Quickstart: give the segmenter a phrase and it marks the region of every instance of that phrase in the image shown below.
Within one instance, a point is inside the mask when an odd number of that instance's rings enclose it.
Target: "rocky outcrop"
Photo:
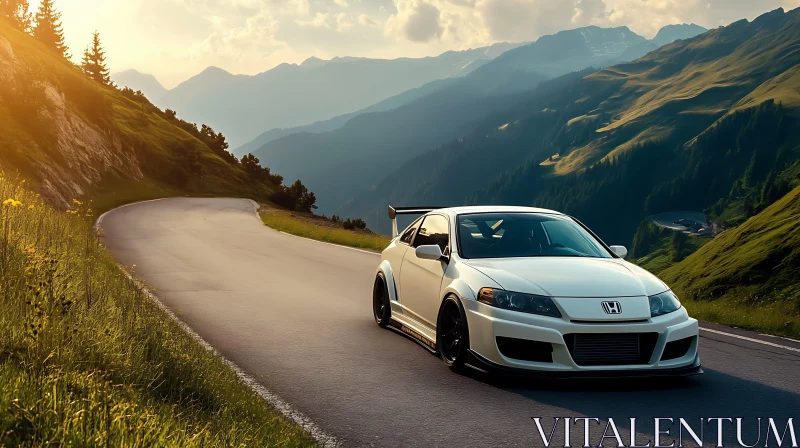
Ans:
[[[143,175],[138,161],[133,151],[123,145],[121,139],[114,132],[101,129],[77,113],[57,86],[49,82],[31,80],[30,69],[20,59],[16,58],[11,44],[7,39],[0,37],[0,80],[6,87],[5,92],[23,92],[21,82],[35,82],[38,89],[43,89],[47,107],[38,112],[47,117],[47,129],[55,135],[54,147],[40,148],[31,138],[26,147],[3,148],[7,151],[16,151],[16,159],[22,158],[35,168],[37,178],[34,183],[41,194],[56,205],[69,206],[74,198],[79,197],[102,182],[111,178],[143,179]],[[0,106],[6,100],[0,95]]]

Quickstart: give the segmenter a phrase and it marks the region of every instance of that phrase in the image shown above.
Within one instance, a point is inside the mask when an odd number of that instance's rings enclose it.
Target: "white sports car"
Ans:
[[[623,246],[608,246],[576,219],[555,211],[523,207],[389,207],[394,239],[383,252],[373,291],[373,312],[377,323],[408,335],[429,349],[438,352],[449,367],[467,366],[484,372],[564,377],[581,376],[688,375],[702,373],[698,353],[698,322],[689,316],[669,287],[647,271],[623,260],[628,251]],[[398,236],[396,218],[397,214],[423,214]]]

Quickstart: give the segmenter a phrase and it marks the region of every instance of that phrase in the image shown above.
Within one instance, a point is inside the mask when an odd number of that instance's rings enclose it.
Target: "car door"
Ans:
[[[405,229],[398,239],[394,247],[388,251],[384,251],[383,256],[392,266],[395,283],[398,289],[398,301],[402,304],[402,287],[400,283],[403,261],[405,254],[409,251],[417,231],[422,220],[421,216]]]
[[[428,260],[417,258],[415,248],[424,245],[439,245],[443,253],[449,253],[449,222],[446,216],[438,214],[431,214],[425,216],[413,241],[412,247],[405,253],[401,270],[401,302],[404,308],[404,312],[431,329],[435,329],[436,320],[441,302],[440,291],[442,281],[448,262],[444,260]]]

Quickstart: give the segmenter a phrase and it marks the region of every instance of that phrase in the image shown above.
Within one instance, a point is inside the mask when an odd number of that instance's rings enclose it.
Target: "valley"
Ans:
[[[800,336],[800,3],[695,5],[661,2],[357,2],[127,2],[99,5],[88,16],[71,2],[0,0],[0,384],[0,446],[509,446],[538,444],[530,416],[602,416],[596,421],[665,415],[699,419],[722,410],[754,420],[766,415],[787,421],[799,401],[796,367]],[[403,231],[421,211],[389,207],[503,205],[553,209],[573,217],[473,208],[435,212]],[[653,431],[633,425],[619,430],[632,441],[653,439]],[[480,413],[486,422],[469,427],[462,424]],[[504,373],[526,373],[521,383]]]

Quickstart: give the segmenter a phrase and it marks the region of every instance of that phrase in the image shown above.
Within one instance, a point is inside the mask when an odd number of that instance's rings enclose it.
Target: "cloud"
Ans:
[[[574,28],[591,24],[602,24],[606,8],[604,1],[600,0],[485,0],[477,4],[490,35],[495,39],[511,41],[532,40],[546,34],[551,34],[566,29]]]
[[[385,26],[386,34],[415,42],[431,42],[435,37],[457,48],[486,45],[498,41],[527,41],[563,30],[592,24],[601,25],[609,23],[607,6],[604,0],[394,0],[397,12],[389,17]]]
[[[308,26],[316,28],[331,28],[329,21],[330,15],[327,13],[322,13],[318,12],[310,18],[306,19],[296,19],[295,23],[302,26]]]
[[[574,14],[571,20],[574,23],[597,24],[601,24],[607,20],[607,6],[604,0],[577,0],[574,9]]]
[[[342,12],[336,15],[337,32],[342,32],[354,26],[354,22],[352,21],[350,17],[347,13]]]
[[[358,23],[363,26],[367,26],[371,27],[377,25],[377,23],[370,18],[367,14],[360,14],[358,18]]]
[[[299,62],[309,57],[358,56],[382,58],[431,56],[445,51],[479,47],[501,41],[530,41],[547,34],[588,25],[625,26],[646,37],[653,37],[663,25],[694,22],[710,29],[743,18],[752,19],[779,6],[788,10],[800,6],[800,0],[117,0],[58,0],[69,46],[82,49],[92,31],[99,28],[109,53],[109,62],[115,71],[134,68],[168,78],[168,84],[178,82],[210,65],[220,66],[231,72],[254,74],[284,62]]]
[[[400,0],[395,3],[397,9],[397,13],[388,19],[386,25],[386,30],[387,34],[392,34],[399,35],[413,42],[426,42],[441,36],[444,29],[440,23],[440,10],[435,6],[426,2],[414,0]]]
[[[241,26],[229,27],[219,26],[223,21],[218,21],[219,28],[210,34],[201,44],[199,48],[201,55],[206,57],[211,56],[230,58],[235,60],[247,58],[251,58],[256,60],[266,58],[279,51],[288,49],[288,44],[277,39],[275,35],[279,27],[279,22],[266,12],[262,11],[258,14],[247,18]]]

